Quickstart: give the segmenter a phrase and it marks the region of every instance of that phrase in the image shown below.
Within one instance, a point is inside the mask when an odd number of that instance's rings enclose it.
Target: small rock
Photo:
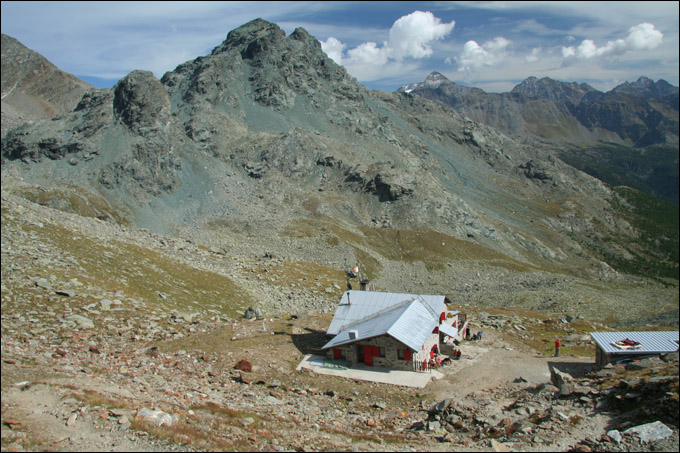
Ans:
[[[248,372],[252,372],[252,363],[246,360],[242,359],[236,364],[235,368],[242,371]]]
[[[241,420],[244,427],[252,424],[256,421],[251,417],[246,417]]]
[[[31,382],[29,381],[23,381],[13,384],[13,386],[18,388],[23,391],[24,390],[28,390],[26,389],[30,388]]]
[[[46,289],[50,289],[51,288],[51,284],[48,279],[42,278],[38,280],[35,283],[36,286]]]
[[[629,371],[642,370],[647,368],[653,365],[652,361],[648,359],[644,359],[642,360],[636,361],[626,364],[625,369]]]
[[[642,443],[646,443],[652,441],[660,440],[669,437],[673,434],[673,431],[660,421],[656,422],[640,425],[627,429],[623,434],[634,435],[638,437]]]
[[[617,430],[611,430],[606,433],[606,434],[612,441],[618,444],[622,441],[622,437],[621,433]]]
[[[491,442],[491,446],[495,452],[511,452],[514,451],[507,446],[497,441],[492,439]]]
[[[153,411],[146,408],[141,408],[137,414],[136,418],[149,422],[157,426],[167,425],[171,426],[178,421],[177,416],[173,416],[161,410],[157,410]]]
[[[79,315],[72,315],[70,318],[78,324],[78,326],[85,329],[94,328],[94,324],[92,320],[83,316]]]
[[[74,413],[70,415],[66,423],[67,426],[72,426],[75,422],[77,418],[77,413]]]

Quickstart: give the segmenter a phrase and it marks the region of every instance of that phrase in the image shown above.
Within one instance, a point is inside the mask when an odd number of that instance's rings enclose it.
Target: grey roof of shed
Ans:
[[[333,319],[327,331],[328,335],[336,335],[350,326],[390,311],[401,305],[406,305],[416,299],[420,299],[425,306],[438,317],[444,306],[446,297],[442,295],[417,295],[413,294],[350,290],[344,293],[337,308]]]
[[[445,296],[419,295],[396,293],[357,291],[347,291],[343,296],[327,333],[336,336],[321,349],[326,349],[381,335],[387,334],[414,350],[420,350],[434,328],[439,322],[439,315],[445,307]],[[349,331],[355,331],[356,336],[351,339]]]
[[[673,352],[678,350],[679,331],[649,331],[645,332],[627,331],[622,332],[591,332],[590,335],[604,352],[610,354],[645,354],[652,353],[656,354]],[[623,350],[616,347],[612,343],[624,340],[625,338],[638,342],[643,346],[639,349],[631,350]]]
[[[458,333],[458,328],[453,326],[446,323],[443,323],[439,325],[439,327],[440,331],[449,336],[453,338],[455,338]]]

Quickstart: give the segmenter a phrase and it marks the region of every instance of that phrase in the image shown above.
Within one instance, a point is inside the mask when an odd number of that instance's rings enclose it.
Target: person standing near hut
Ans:
[[[560,350],[561,344],[560,340],[558,339],[556,339],[555,344],[555,357],[559,357]]]

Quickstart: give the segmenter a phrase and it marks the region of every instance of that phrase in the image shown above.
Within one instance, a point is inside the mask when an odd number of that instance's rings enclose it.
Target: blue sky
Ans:
[[[408,83],[422,81],[432,71],[439,71],[452,81],[494,92],[505,92],[529,76],[546,77],[569,82],[585,82],[600,90],[606,91],[621,83],[644,76],[678,85],[679,19],[678,2],[521,2],[285,2],[23,2],[2,1],[2,33],[10,35],[41,54],[61,69],[100,87],[109,87],[126,74],[135,69],[149,70],[159,77],[184,62],[206,54],[223,41],[230,30],[259,17],[277,24],[288,33],[301,26],[320,41],[325,52],[368,88],[392,91]]]

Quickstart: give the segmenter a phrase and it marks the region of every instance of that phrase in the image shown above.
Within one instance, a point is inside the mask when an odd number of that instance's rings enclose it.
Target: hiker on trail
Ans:
[[[466,329],[466,340],[470,340],[470,328],[469,325]]]
[[[558,338],[555,342],[555,357],[559,357],[560,347],[561,347],[561,343],[559,339]]]
[[[482,330],[478,331],[477,336],[477,340],[481,340],[482,338],[482,331],[480,331]]]

